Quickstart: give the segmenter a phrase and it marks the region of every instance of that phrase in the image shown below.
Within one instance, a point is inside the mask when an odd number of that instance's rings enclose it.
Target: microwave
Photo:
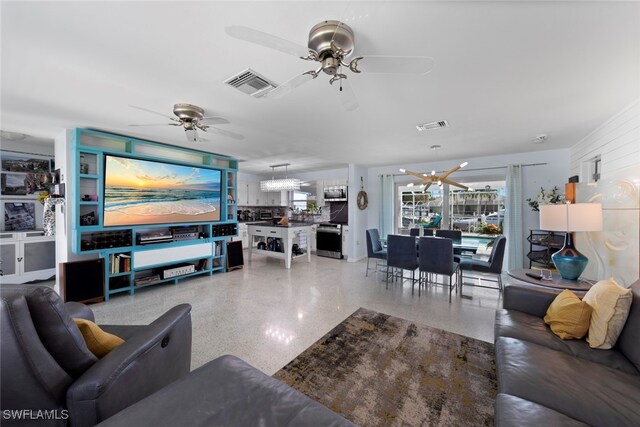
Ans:
[[[324,188],[324,201],[347,201],[347,188],[346,184],[341,186],[333,186]]]
[[[271,220],[272,218],[272,211],[268,210],[262,210],[259,212],[259,216],[260,220]]]

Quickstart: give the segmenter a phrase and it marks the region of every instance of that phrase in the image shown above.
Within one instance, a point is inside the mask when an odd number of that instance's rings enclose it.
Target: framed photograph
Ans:
[[[26,174],[18,173],[2,173],[0,177],[1,194],[4,196],[22,196],[27,195],[27,187]]]
[[[39,156],[35,155],[14,153],[3,151],[1,154],[1,159],[0,163],[2,171],[7,172],[38,173],[50,173],[50,164],[51,160],[48,158],[38,158]]]
[[[36,227],[35,203],[31,202],[4,202],[4,227],[5,231],[15,231],[34,230]]]
[[[84,226],[96,225],[97,222],[97,218],[94,212],[90,212],[88,213],[80,216],[80,223],[83,227]]]
[[[27,173],[25,178],[26,188],[27,194],[31,194],[38,193],[44,191],[49,191],[51,185],[51,181],[52,175],[48,173]]]

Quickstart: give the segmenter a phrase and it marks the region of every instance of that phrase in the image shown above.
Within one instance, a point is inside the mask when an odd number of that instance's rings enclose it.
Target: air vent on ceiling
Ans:
[[[257,98],[263,96],[270,91],[276,88],[277,85],[261,75],[250,69],[247,69],[225,80],[225,83],[243,92],[244,93]]]
[[[443,121],[440,121],[428,123],[416,125],[417,130],[419,131],[423,131],[435,129],[439,128],[448,127],[449,125],[447,121],[445,120],[441,120]]]

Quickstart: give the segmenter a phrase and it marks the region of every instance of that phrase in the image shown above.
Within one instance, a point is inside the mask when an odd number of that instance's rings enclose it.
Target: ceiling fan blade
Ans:
[[[306,57],[309,53],[309,49],[300,45],[273,35],[247,27],[235,25],[231,26],[225,27],[225,31],[229,36],[283,52],[298,57]]]
[[[433,58],[421,56],[410,57],[406,56],[369,56],[361,55],[365,57],[358,62],[358,68],[364,73],[410,74],[425,74],[429,72],[433,69],[435,62]]]
[[[222,117],[212,116],[210,117],[204,117],[203,119],[199,120],[199,123],[203,123],[207,125],[216,125],[229,124],[230,122],[226,119]]]
[[[131,105],[128,106],[131,108],[132,108],[147,112],[149,113],[158,115],[169,119],[174,121],[178,121],[176,118],[165,114],[161,113],[142,107]]]
[[[441,178],[440,181],[447,184],[452,185],[467,190],[470,188],[466,186],[450,180],[445,178]]]
[[[206,131],[209,132],[235,139],[240,140],[246,139],[243,135],[233,132],[213,127],[209,127]]]
[[[440,176],[441,180],[442,180],[446,179],[449,175],[455,172],[460,169],[461,169],[461,165],[460,167],[459,165],[455,167],[446,172]]]
[[[180,126],[180,124],[178,123],[155,123],[153,124],[129,124],[128,126],[134,127],[153,126],[168,126],[166,125],[173,126]]]
[[[421,174],[407,170],[404,171],[405,174],[413,176],[422,180],[425,180],[425,177]]]
[[[335,83],[339,86],[335,91],[339,98],[343,106],[346,111],[352,111],[356,110],[359,106],[358,100],[354,91],[348,79],[341,79],[340,81]]]
[[[305,73],[297,76],[290,80],[280,85],[275,89],[269,92],[261,98],[270,99],[276,99],[282,97],[303,84],[313,79],[313,75]]]

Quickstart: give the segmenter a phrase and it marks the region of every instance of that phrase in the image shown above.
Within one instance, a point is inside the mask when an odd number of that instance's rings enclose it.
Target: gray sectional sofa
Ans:
[[[560,291],[523,285],[509,285],[505,287],[503,309],[497,311],[495,326],[495,344],[498,385],[495,420],[497,426],[640,426],[640,280],[632,284],[633,300],[628,319],[615,347],[611,350],[591,349],[585,340],[563,340],[556,336],[543,321],[547,308]]]

